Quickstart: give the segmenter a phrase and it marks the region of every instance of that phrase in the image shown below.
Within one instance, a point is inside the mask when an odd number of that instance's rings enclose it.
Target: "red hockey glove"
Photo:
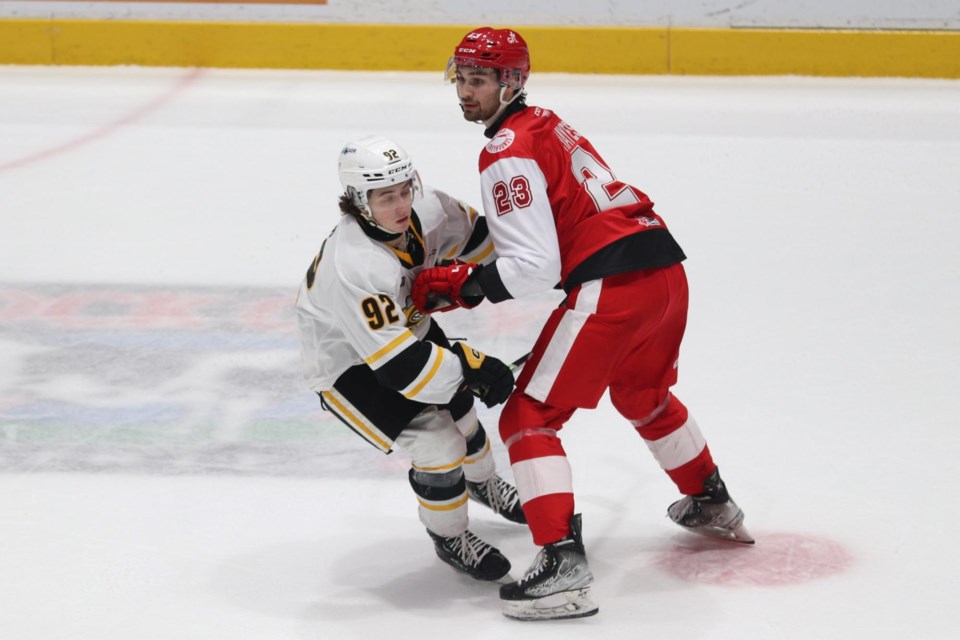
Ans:
[[[416,278],[412,286],[411,297],[416,307],[423,313],[427,313],[447,311],[460,307],[469,308],[476,306],[465,301],[460,295],[463,285],[476,268],[476,264],[456,261],[448,266],[439,266],[423,270]]]
[[[514,388],[514,376],[508,365],[498,359],[484,354],[461,342],[455,342],[451,348],[461,362],[466,386],[488,407],[505,402],[509,397]]]

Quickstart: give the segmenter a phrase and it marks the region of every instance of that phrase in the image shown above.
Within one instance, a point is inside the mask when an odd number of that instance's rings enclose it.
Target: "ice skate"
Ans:
[[[557,542],[546,545],[541,549],[533,563],[519,581],[503,585],[500,589],[500,597],[503,602],[503,614],[510,618],[527,621],[577,618],[595,615],[600,608],[591,598],[590,587],[593,581],[593,576],[589,569],[581,537],[581,519],[578,513],[570,521],[570,535]]]
[[[704,482],[704,493],[692,496],[687,496],[669,506],[668,515],[675,523],[696,534],[752,545],[755,541],[743,526],[744,515],[742,511],[730,497],[717,469],[711,474]]]
[[[472,499],[488,507],[494,512],[515,523],[526,524],[526,519],[521,507],[520,500],[516,488],[504,480],[495,473],[491,478],[483,482],[472,482],[467,480],[466,484],[468,496]]]
[[[458,536],[448,537],[442,537],[427,529],[427,531],[434,543],[436,552],[439,558],[456,569],[478,580],[491,581],[498,581],[509,573],[511,566],[509,561],[499,550],[485,542],[468,530]]]

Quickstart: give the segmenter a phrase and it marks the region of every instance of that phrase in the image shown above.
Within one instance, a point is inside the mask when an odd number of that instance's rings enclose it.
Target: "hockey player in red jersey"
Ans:
[[[455,83],[464,119],[483,124],[488,142],[480,155],[481,191],[490,232],[498,252],[495,262],[424,269],[413,286],[413,300],[420,308],[433,311],[443,306],[473,307],[485,298],[494,303],[562,285],[569,296],[547,321],[500,417],[500,435],[507,446],[520,499],[535,542],[543,548],[520,580],[500,588],[506,616],[521,619],[553,619],[590,616],[599,610],[589,591],[593,581],[582,542],[580,515],[575,513],[570,466],[557,433],[577,408],[595,408],[606,389],[615,408],[631,423],[683,496],[667,509],[671,520],[695,533],[747,543],[754,542],[742,525],[743,513],[730,498],[700,430],[682,402],[670,390],[676,382],[680,346],[686,324],[688,293],[681,249],[646,194],[617,178],[589,141],[549,109],[526,105],[524,87],[531,67],[526,43],[515,30],[482,28],[469,32],[455,49],[446,76]]]

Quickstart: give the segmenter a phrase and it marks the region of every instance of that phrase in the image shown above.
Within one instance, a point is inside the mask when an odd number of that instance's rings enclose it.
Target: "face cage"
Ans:
[[[457,70],[459,66],[486,69],[492,69],[498,72],[499,83],[502,88],[512,88],[517,93],[523,90],[522,71],[515,69],[510,69],[494,67],[486,67],[476,64],[475,60],[463,57],[450,56],[444,75],[444,81],[450,83],[456,83]]]

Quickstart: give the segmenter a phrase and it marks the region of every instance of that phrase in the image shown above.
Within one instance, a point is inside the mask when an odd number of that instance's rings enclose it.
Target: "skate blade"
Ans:
[[[522,621],[554,620],[580,618],[591,616],[598,613],[600,607],[590,598],[590,586],[580,589],[553,594],[535,600],[503,601],[503,615],[509,618]]]
[[[748,532],[742,524],[733,529],[729,529],[716,527],[683,527],[691,532],[703,536],[743,544],[754,544],[755,540]]]

